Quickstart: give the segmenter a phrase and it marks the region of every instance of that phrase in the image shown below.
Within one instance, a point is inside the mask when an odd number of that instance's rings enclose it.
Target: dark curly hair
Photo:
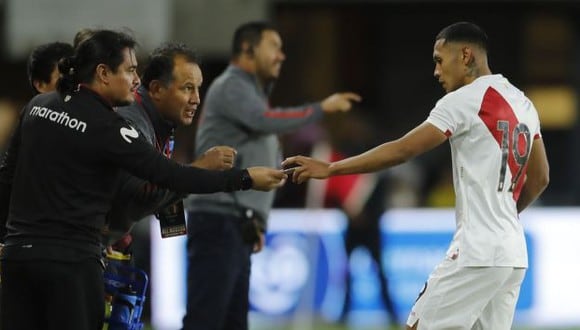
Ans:
[[[174,79],[173,75],[174,61],[176,57],[184,57],[187,62],[191,63],[200,64],[200,60],[195,52],[182,43],[165,43],[152,52],[149,57],[148,63],[143,71],[141,79],[141,84],[148,90],[150,82],[154,80],[159,80],[166,86]]]

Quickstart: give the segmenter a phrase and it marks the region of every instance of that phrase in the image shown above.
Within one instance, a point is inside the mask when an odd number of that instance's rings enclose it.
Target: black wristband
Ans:
[[[241,175],[241,190],[248,190],[252,188],[253,186],[253,180],[249,173],[250,172],[246,169],[243,169]]]

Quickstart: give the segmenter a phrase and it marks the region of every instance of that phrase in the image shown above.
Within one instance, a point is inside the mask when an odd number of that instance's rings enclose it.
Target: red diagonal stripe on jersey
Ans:
[[[502,136],[502,131],[497,128],[498,121],[509,121],[508,144],[508,165],[513,179],[515,177],[519,167],[512,153],[513,147],[513,132],[518,122],[518,120],[514,113],[512,108],[504,98],[494,89],[489,86],[482,100],[481,108],[478,114],[498,144],[501,150]],[[513,198],[517,201],[524,183],[523,179],[524,175],[521,175],[513,190]],[[524,154],[526,145],[525,141],[518,141],[518,151],[520,155]],[[527,162],[522,171],[525,175]],[[524,139],[524,137],[520,134],[517,139]],[[511,182],[506,182],[508,188]]]

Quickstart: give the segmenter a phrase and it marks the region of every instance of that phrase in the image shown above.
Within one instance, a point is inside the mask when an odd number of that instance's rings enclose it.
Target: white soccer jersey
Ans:
[[[523,228],[519,220],[516,206],[525,178],[528,159],[531,151],[533,139],[540,137],[540,125],[537,112],[531,101],[518,89],[511,84],[501,75],[490,75],[480,77],[473,82],[441,98],[426,120],[449,136],[453,163],[453,176],[456,199],[456,231],[448,253],[453,256],[458,253],[459,263],[463,266],[494,266],[527,267],[527,252]]]

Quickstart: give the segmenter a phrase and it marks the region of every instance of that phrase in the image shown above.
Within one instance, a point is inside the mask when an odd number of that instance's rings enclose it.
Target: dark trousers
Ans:
[[[248,330],[247,318],[249,307],[248,293],[249,289],[251,247],[242,241],[241,232],[241,219],[237,217],[217,214],[203,213],[190,213],[188,217],[188,240],[187,305],[186,314],[183,319],[183,330]]]
[[[0,298],[2,307],[1,325],[2,329],[19,330],[101,330],[103,326],[104,308],[103,270],[99,262],[95,259],[86,259],[79,262],[62,262],[43,260],[2,260],[2,290]]]
[[[399,323],[394,304],[389,291],[388,279],[382,266],[382,251],[380,233],[378,222],[367,225],[358,227],[350,224],[347,230],[345,238],[345,246],[348,258],[356,247],[366,247],[377,267],[379,284],[380,284],[380,295],[388,314],[390,323],[394,325]],[[346,295],[341,317],[344,322],[346,315],[350,309],[350,303],[352,292],[352,287],[350,271],[348,271],[346,286]]]

